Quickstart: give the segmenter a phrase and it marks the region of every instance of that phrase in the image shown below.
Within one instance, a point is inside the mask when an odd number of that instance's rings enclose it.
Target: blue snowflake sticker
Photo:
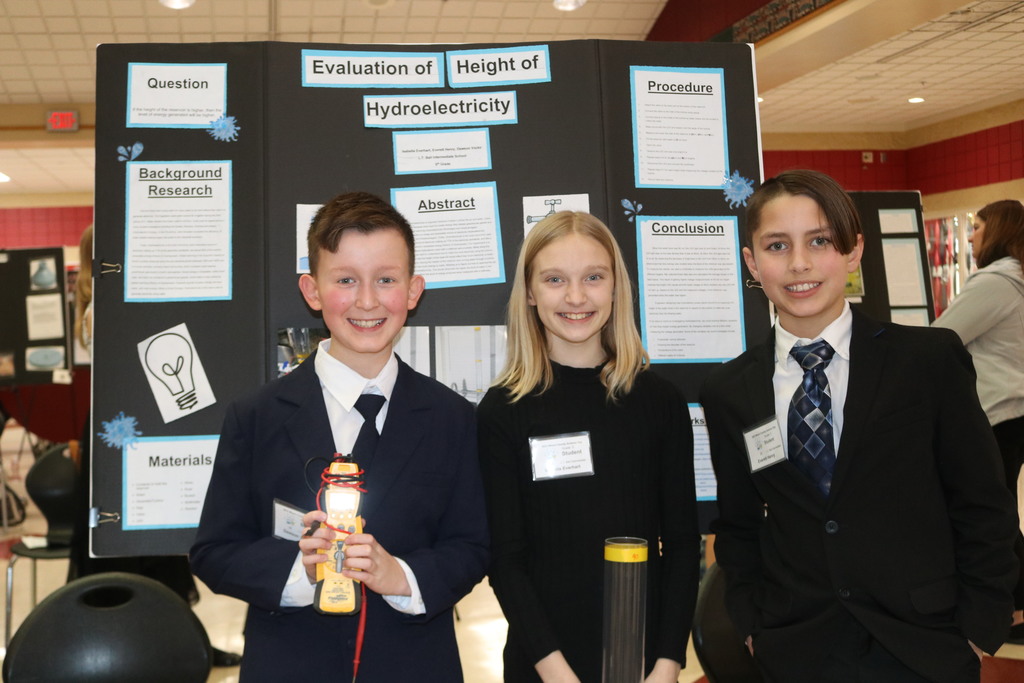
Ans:
[[[234,116],[229,116],[225,115],[210,123],[211,127],[207,131],[210,136],[219,141],[226,142],[231,142],[236,141],[240,128],[237,124]]]
[[[726,177],[723,189],[726,201],[729,203],[730,208],[734,209],[741,205],[746,206],[747,200],[753,192],[753,184],[751,180],[744,177],[739,174],[738,170],[734,170],[732,176]]]
[[[643,208],[643,205],[638,202],[635,203],[628,199],[622,199],[621,204],[624,208],[624,212],[629,222],[633,223],[635,215],[638,215]]]
[[[122,162],[134,160],[140,155],[144,148],[142,142],[135,142],[129,147],[121,146],[117,147],[118,156],[118,160]]]
[[[110,421],[102,421],[103,431],[97,434],[108,447],[121,448],[132,446],[141,434],[137,427],[137,421],[135,417],[127,416],[122,411]]]

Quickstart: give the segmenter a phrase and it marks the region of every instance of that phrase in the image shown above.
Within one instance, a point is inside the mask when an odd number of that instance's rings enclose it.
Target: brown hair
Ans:
[[[975,256],[978,267],[984,267],[999,259],[1012,256],[1024,265],[1024,205],[1018,200],[1000,200],[987,205],[977,212],[977,217],[985,222],[985,226],[981,244]]]
[[[630,391],[638,374],[650,365],[634,320],[632,287],[623,257],[614,236],[603,222],[588,213],[561,211],[545,218],[530,231],[521,248],[507,310],[507,361],[494,385],[508,388],[513,403],[536,390],[543,392],[550,388],[554,378],[547,346],[546,332],[534,306],[529,305],[529,287],[534,262],[538,253],[553,242],[568,235],[576,234],[594,239],[605,249],[611,259],[614,286],[611,316],[600,334],[607,361],[601,371],[601,380],[610,401]]]
[[[353,230],[366,234],[386,229],[396,229],[407,244],[410,274],[414,273],[414,237],[410,224],[394,207],[375,195],[365,192],[358,191],[340,194],[329,201],[318,210],[308,230],[307,243],[310,273],[315,276],[321,251],[334,253],[345,231]]]
[[[86,338],[86,333],[91,338],[91,320],[86,320],[85,311],[92,300],[92,269],[93,247],[93,225],[89,225],[83,232],[80,238],[79,251],[79,271],[75,283],[75,307],[74,330],[75,337],[86,347],[90,346]]]
[[[761,215],[765,206],[771,201],[783,195],[808,196],[817,203],[824,217],[834,245],[841,254],[849,254],[857,246],[857,236],[863,233],[860,218],[852,199],[832,177],[818,171],[797,169],[783,172],[765,181],[752,195],[746,208],[746,227],[744,235],[744,246],[753,247],[753,237],[760,225]]]

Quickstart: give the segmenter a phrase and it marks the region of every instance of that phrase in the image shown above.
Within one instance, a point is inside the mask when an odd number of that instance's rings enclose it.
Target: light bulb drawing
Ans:
[[[151,340],[145,351],[145,364],[147,369],[168,391],[174,398],[180,410],[188,411],[198,403],[196,396],[192,369],[194,357],[192,346],[186,338],[181,335],[169,332],[157,336]]]

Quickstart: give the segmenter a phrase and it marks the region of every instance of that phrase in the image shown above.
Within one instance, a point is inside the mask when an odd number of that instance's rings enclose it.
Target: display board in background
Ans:
[[[852,192],[851,194],[861,219],[865,237],[865,251],[858,283],[862,294],[847,292],[852,301],[857,301],[861,310],[875,319],[909,325],[928,326],[934,319],[933,293],[930,284],[930,270],[923,224],[921,194],[915,191],[900,192]]]
[[[391,200],[411,221],[417,240],[417,269],[429,286],[396,346],[400,357],[477,402],[505,361],[504,313],[519,247],[526,232],[547,214],[564,209],[586,210],[603,219],[617,236],[638,291],[638,322],[658,373],[675,383],[691,401],[711,367],[763,337],[769,327],[765,301],[742,287],[739,246],[745,200],[762,176],[750,45],[565,41],[514,45],[342,45],[273,43],[100,46],[98,56],[96,163],[96,258],[123,268],[96,279],[92,498],[96,520],[90,546],[96,555],[179,554],[190,546],[226,405],[294,365],[324,323],[305,306],[295,282],[306,267],[305,230],[319,205],[342,191],[365,190]],[[706,448],[699,455],[704,493],[714,497]],[[701,502],[703,525],[714,510],[712,501]],[[694,407],[680,419],[701,420]]]
[[[3,320],[0,324],[0,387],[57,383],[70,384],[70,337],[63,247],[31,249],[0,250],[0,309],[3,313]]]

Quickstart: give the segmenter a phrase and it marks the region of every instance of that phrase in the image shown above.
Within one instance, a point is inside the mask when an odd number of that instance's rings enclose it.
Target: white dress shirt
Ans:
[[[394,352],[378,375],[371,379],[365,378],[329,354],[330,343],[329,339],[321,342],[314,360],[314,368],[320,381],[337,453],[350,454],[364,420],[361,414],[354,409],[355,403],[361,394],[375,394],[384,396],[385,402],[375,420],[378,433],[382,432],[398,373],[398,362]],[[315,584],[309,582],[299,552],[282,594],[281,605],[285,607],[300,607],[313,604]],[[415,575],[405,561],[396,557],[406,576],[412,592],[411,596],[383,596],[392,607],[401,612],[409,614],[422,614],[426,611]]]
[[[788,412],[793,395],[803,379],[804,370],[790,352],[794,345],[805,345],[822,338],[831,345],[835,353],[825,370],[829,385],[831,398],[834,446],[837,459],[843,424],[843,414],[849,381],[850,359],[850,342],[852,334],[852,315],[848,301],[844,303],[843,312],[814,339],[799,338],[786,330],[777,323],[775,327],[775,368],[773,376],[776,414],[783,435],[788,434]],[[782,438],[788,458],[788,438]]]

